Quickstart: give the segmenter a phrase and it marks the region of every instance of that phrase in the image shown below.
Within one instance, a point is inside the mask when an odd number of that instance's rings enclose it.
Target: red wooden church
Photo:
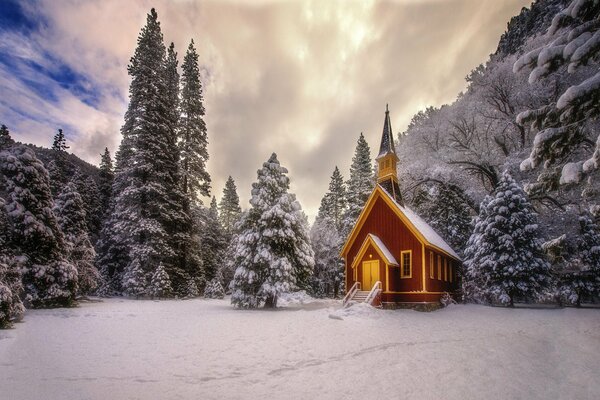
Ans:
[[[437,303],[444,292],[454,293],[458,288],[457,271],[460,264],[460,258],[453,250],[429,225],[414,212],[404,205],[398,183],[396,166],[399,159],[395,151],[392,129],[387,105],[379,154],[376,159],[378,166],[378,182],[363,209],[341,252],[345,262],[346,287],[348,291],[347,297],[362,301],[370,294],[368,301],[374,297],[382,303]]]

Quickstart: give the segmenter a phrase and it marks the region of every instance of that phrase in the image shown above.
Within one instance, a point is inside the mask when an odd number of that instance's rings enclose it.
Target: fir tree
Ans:
[[[224,230],[227,236],[231,237],[234,232],[234,228],[240,217],[241,213],[241,208],[239,202],[239,197],[237,193],[237,189],[233,178],[229,175],[223,190],[223,195],[219,204],[219,219]]]
[[[203,118],[205,114],[198,62],[198,56],[192,39],[189,45],[182,66],[181,113],[181,117],[179,133],[181,184],[184,193],[193,201],[197,201],[199,195],[208,196],[210,189],[211,180],[206,168],[208,157],[207,147],[208,143],[206,125]]]
[[[327,216],[317,218],[311,229],[310,237],[315,257],[315,262],[314,273],[311,279],[311,288],[313,293],[318,297],[329,296],[337,297],[343,287],[344,277],[344,263],[339,256],[343,243],[338,230],[333,219]]]
[[[138,258],[134,258],[126,267],[123,275],[121,284],[124,292],[126,295],[137,298],[143,297],[149,293],[148,282],[148,274],[142,266]],[[162,267],[162,263],[158,265]]]
[[[573,184],[581,182],[584,176],[598,169],[600,165],[600,136],[595,128],[588,123],[600,116],[600,71],[598,70],[600,49],[600,27],[597,22],[600,17],[600,3],[596,0],[573,0],[566,8],[555,15],[545,37],[549,39],[546,45],[523,54],[513,66],[513,72],[530,69],[529,83],[534,83],[546,77],[560,92],[540,108],[522,111],[516,118],[518,124],[530,124],[533,128],[538,130],[529,157],[521,163],[521,169],[528,170],[543,164],[545,168],[558,164],[561,170],[559,182],[563,184]],[[566,72],[571,75],[570,87],[565,90],[557,85],[557,76]],[[581,156],[581,152],[577,151],[583,144],[587,147],[590,142],[595,143],[594,150],[589,158]],[[539,175],[538,181],[544,180],[550,175],[543,172]]]
[[[152,276],[149,288],[149,293],[152,297],[159,298],[167,298],[172,296],[173,288],[172,290],[170,278],[161,262],[156,270]]]
[[[215,299],[223,299],[225,295],[223,286],[222,285],[220,276],[216,276],[211,280],[210,280],[205,289],[204,294],[204,298]]]
[[[7,151],[0,152],[0,169],[3,189],[8,193],[8,201],[5,208],[9,217],[12,246],[16,256],[25,260],[23,267],[24,271],[23,280],[26,293],[26,301],[34,307],[68,306],[72,304],[77,290],[77,269],[64,259],[65,248],[64,239],[52,210],[52,196],[50,190],[48,174],[42,163],[38,160],[33,151],[23,146],[16,146]]]
[[[99,233],[101,221],[101,209],[99,189],[94,179],[90,176],[85,175],[78,171],[77,171],[71,180],[76,185],[76,190],[81,197],[82,202],[85,213],[85,222],[90,241],[95,241]]]
[[[25,310],[21,300],[21,296],[23,289],[21,281],[21,274],[17,259],[13,255],[9,248],[10,244],[10,229],[8,217],[5,211],[5,203],[4,199],[0,198],[0,329],[11,327],[13,321],[19,321],[22,317]]]
[[[204,209],[203,218],[201,241],[200,247],[202,250],[201,256],[204,269],[205,278],[208,282],[214,278],[220,265],[221,265],[227,245],[227,241],[219,220],[216,198],[213,196],[209,209]]]
[[[232,285],[232,304],[241,308],[255,308],[262,304],[269,308],[277,306],[278,295],[306,285],[314,264],[314,255],[310,246],[307,220],[293,194],[289,193],[289,179],[286,175],[288,170],[281,166],[274,152],[269,159],[258,172],[258,181],[253,183],[251,208],[238,236],[234,257],[237,267]]]
[[[452,248],[461,252],[463,251],[470,234],[471,224],[471,213],[469,205],[464,200],[464,196],[459,195],[457,192],[444,185],[437,185],[439,186],[422,187],[417,192],[413,200],[418,213]]]
[[[99,274],[94,264],[96,254],[90,242],[88,234],[86,219],[86,213],[83,200],[78,191],[74,183],[70,182],[65,186],[55,202],[54,211],[56,215],[61,229],[65,237],[65,241],[67,256],[76,267],[78,275],[78,285],[79,293],[83,295],[91,293],[97,288],[99,279]]]
[[[328,217],[333,220],[335,226],[338,230],[342,229],[343,218],[346,211],[347,200],[346,199],[346,188],[341,174],[337,166],[336,166],[331,177],[328,193],[323,198],[319,209],[318,218]]]
[[[99,182],[98,186],[100,203],[100,211],[101,219],[104,219],[108,210],[112,196],[112,186],[114,179],[113,163],[108,148],[105,148],[104,152],[101,156],[101,160],[99,170]]]
[[[348,236],[360,214],[364,205],[374,188],[373,169],[370,153],[370,149],[362,133],[359,137],[350,169],[350,178],[347,183],[347,201],[348,207],[344,217],[342,228],[342,236],[344,239]]]
[[[564,300],[580,308],[582,301],[597,298],[600,294],[600,230],[598,227],[588,215],[582,215],[579,219],[581,236],[578,239],[576,257],[568,263],[567,267],[560,273],[559,290],[559,296]]]
[[[127,283],[126,292],[138,296],[146,281],[133,283],[132,279],[154,273],[161,261],[172,281],[175,292],[184,291],[187,284],[188,271],[187,257],[190,239],[191,219],[186,211],[178,181],[177,151],[175,145],[172,95],[167,74],[166,50],[156,12],[152,9],[138,38],[138,44],[127,70],[132,78],[130,89],[130,101],[122,131],[123,138],[117,156],[117,166],[112,190],[115,195],[111,208],[111,216],[103,230],[103,238],[100,244],[102,270],[109,282]],[[114,275],[122,276],[122,279],[113,279]]]
[[[0,127],[0,151],[1,151],[7,148],[13,144],[14,144],[14,140],[11,138],[10,133],[6,125],[2,124]]]
[[[536,215],[526,195],[509,174],[505,172],[492,195],[487,197],[480,206],[480,213],[476,221],[474,231],[469,239],[465,253],[465,294],[469,299],[497,302],[513,306],[515,299],[535,299],[545,294],[550,288],[552,283],[549,263],[544,259],[539,239]]]
[[[70,148],[66,144],[66,139],[62,129],[58,129],[57,133],[54,137],[52,146],[51,148],[53,152],[53,158],[49,163],[47,168],[49,173],[51,189],[54,196],[58,195],[64,185],[68,182],[69,170],[66,150]]]

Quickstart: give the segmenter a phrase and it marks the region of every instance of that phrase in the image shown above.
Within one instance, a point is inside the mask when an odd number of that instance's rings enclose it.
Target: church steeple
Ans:
[[[403,204],[398,183],[397,170],[397,163],[399,159],[396,153],[394,144],[393,135],[389,113],[388,105],[386,105],[385,117],[379,153],[376,159],[378,166],[378,184],[382,186],[401,206]]]

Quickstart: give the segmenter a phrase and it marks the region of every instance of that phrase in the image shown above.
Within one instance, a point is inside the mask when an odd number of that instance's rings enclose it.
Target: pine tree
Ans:
[[[355,151],[350,170],[350,178],[347,183],[347,201],[348,207],[344,217],[342,228],[342,236],[344,239],[348,236],[360,214],[364,205],[374,188],[373,169],[370,153],[370,149],[362,133],[360,134]]]
[[[204,269],[205,278],[208,282],[215,277],[218,269],[221,264],[224,257],[224,253],[228,244],[223,229],[220,224],[216,199],[213,195],[209,210],[204,208],[201,241],[200,247],[202,250],[201,256]]]
[[[90,241],[96,241],[101,225],[101,209],[99,189],[94,179],[90,176],[84,175],[80,171],[76,171],[75,174],[71,180],[75,185],[78,193],[81,197],[82,202],[85,213],[85,222],[87,231]]]
[[[226,234],[229,238],[234,232],[234,228],[240,217],[241,213],[241,208],[239,202],[239,197],[237,193],[237,189],[233,178],[229,175],[223,190],[223,195],[219,204],[219,219]]]
[[[220,276],[216,276],[211,280],[210,280],[205,289],[204,294],[204,298],[215,299],[223,299],[225,295],[223,286],[222,285]]]
[[[23,289],[21,281],[21,274],[17,259],[13,255],[9,248],[11,239],[9,221],[5,209],[5,201],[0,196],[0,329],[11,327],[13,321],[19,321],[22,317],[25,310],[21,300],[21,296]]]
[[[47,168],[50,178],[51,189],[54,196],[58,195],[62,188],[68,181],[69,169],[66,150],[70,148],[66,144],[66,139],[62,129],[58,129],[58,133],[54,137],[51,149],[53,150],[53,158],[49,163]]]
[[[10,133],[6,125],[2,124],[0,127],[0,151],[1,151],[5,149],[14,144],[14,140],[11,138]]]
[[[151,279],[149,290],[149,294],[153,297],[158,298],[167,298],[172,296],[173,292],[170,279],[164,267],[161,262],[156,270],[153,275]]]
[[[122,131],[123,138],[117,156],[117,165],[112,190],[114,197],[111,208],[111,216],[105,225],[100,246],[102,271],[108,281],[118,285],[119,281],[128,285],[122,289],[138,297],[147,279],[134,283],[132,279],[154,273],[161,261],[169,275],[175,292],[185,291],[191,266],[187,264],[191,222],[179,185],[178,165],[173,112],[173,95],[169,80],[165,46],[156,11],[152,9],[138,38],[138,44],[127,70],[132,78],[130,89],[130,101]]]
[[[600,3],[596,0],[573,0],[569,5],[555,16],[546,35],[547,44],[524,54],[514,64],[513,72],[530,69],[529,82],[534,83],[546,77],[553,78],[548,80],[562,92],[557,99],[536,109],[525,110],[517,116],[517,124],[530,124],[533,128],[538,129],[530,155],[521,164],[521,169],[526,170],[535,168],[542,163],[547,168],[556,164],[562,169],[559,182],[563,184],[572,184],[581,182],[584,176],[596,170],[600,165],[600,135],[589,122],[600,117],[600,71],[598,70],[600,49],[600,26],[597,22],[600,17]],[[586,160],[581,160],[581,154],[577,150],[591,141],[595,142],[594,153]],[[556,76],[571,74],[571,86],[564,91],[557,86]],[[539,179],[547,179],[550,174],[540,172]]]
[[[317,297],[330,296],[337,297],[343,287],[344,277],[344,262],[340,259],[339,254],[343,243],[338,230],[333,219],[327,216],[317,218],[310,232],[310,237],[315,257],[315,262],[314,273],[311,279],[311,290]]]
[[[148,274],[142,266],[138,258],[134,258],[127,266],[123,274],[121,283],[124,293],[129,296],[137,298],[143,297],[150,292],[148,285]],[[158,265],[162,267],[162,264]]]
[[[579,307],[582,301],[597,298],[600,294],[600,230],[598,227],[588,215],[582,215],[579,219],[581,236],[578,239],[576,255],[567,266],[565,270],[561,271],[558,292],[559,296],[564,300]]]
[[[471,213],[469,205],[464,201],[463,197],[453,190],[443,185],[439,185],[425,188],[423,186],[415,195],[413,201],[419,214],[452,248],[461,252],[464,248],[471,232]]]
[[[492,195],[487,197],[480,206],[480,213],[476,221],[474,231],[469,239],[465,253],[465,276],[464,289],[466,297],[474,300],[498,302],[513,306],[515,299],[533,299],[538,298],[551,288],[552,283],[549,263],[544,259],[539,239],[536,215],[525,193],[506,171]]]
[[[52,210],[52,196],[50,190],[48,173],[33,151],[23,146],[13,146],[9,151],[0,151],[0,169],[3,189],[8,195],[8,201],[5,207],[11,228],[11,248],[15,249],[15,255],[25,260],[23,280],[26,293],[26,301],[34,307],[68,306],[73,303],[77,289],[77,269],[64,259],[65,248],[64,239]]]
[[[346,197],[346,188],[341,174],[337,166],[336,166],[332,174],[327,194],[323,198],[319,210],[318,217],[323,218],[326,216],[332,219],[337,229],[341,230],[344,215],[346,211],[347,202]]]
[[[108,211],[112,195],[112,186],[114,179],[113,163],[108,148],[105,148],[104,152],[101,156],[101,160],[99,170],[99,181],[98,188],[99,192],[100,210],[101,219],[104,219]]]
[[[182,187],[184,194],[194,201],[198,201],[198,195],[209,196],[211,178],[206,169],[206,163],[208,159],[207,147],[208,143],[206,125],[203,118],[205,114],[198,62],[198,56],[192,39],[189,45],[182,66],[181,113],[181,117],[179,133],[180,158],[180,167],[182,179]]]
[[[96,254],[93,247],[90,242],[88,234],[86,219],[86,213],[83,200],[73,182],[69,182],[63,189],[55,201],[54,212],[65,238],[67,257],[76,267],[78,275],[78,289],[80,294],[85,295],[91,293],[97,288],[100,277],[98,271],[94,265],[94,261]]]
[[[238,238],[234,256],[237,267],[232,285],[233,291],[231,300],[234,305],[241,308],[254,308],[264,304],[266,308],[277,307],[277,299],[280,294],[307,285],[309,276],[314,266],[314,255],[310,245],[307,220],[293,194],[289,193],[289,180],[286,169],[280,165],[275,152],[258,172],[258,181],[253,183],[251,207]]]

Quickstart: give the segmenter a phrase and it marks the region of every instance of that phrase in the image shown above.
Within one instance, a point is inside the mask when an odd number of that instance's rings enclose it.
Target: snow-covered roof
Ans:
[[[432,227],[428,224],[417,214],[409,208],[405,206],[402,206],[396,202],[394,198],[380,185],[378,185],[386,195],[398,209],[408,220],[418,232],[420,232],[428,243],[440,249],[459,260],[461,259],[455,251],[438,235]]]
[[[392,254],[381,240],[380,238],[375,235],[371,234],[368,234],[368,235],[379,249],[386,260],[387,263],[391,265],[399,265],[398,263]]]

